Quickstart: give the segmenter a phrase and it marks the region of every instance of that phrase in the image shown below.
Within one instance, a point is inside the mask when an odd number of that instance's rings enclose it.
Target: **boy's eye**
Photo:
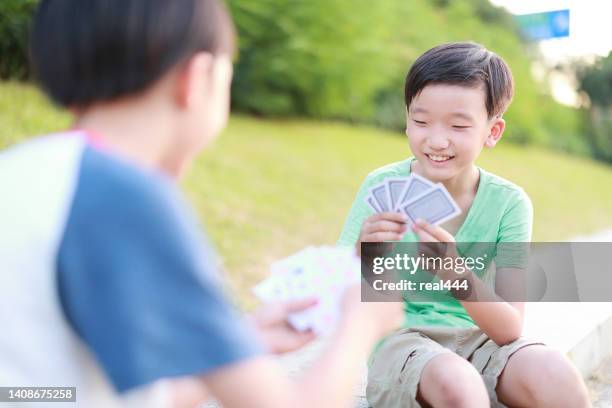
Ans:
[[[471,126],[455,125],[451,126],[455,129],[460,130],[464,130],[470,128]]]
[[[426,125],[426,122],[413,119],[414,122],[418,125]]]

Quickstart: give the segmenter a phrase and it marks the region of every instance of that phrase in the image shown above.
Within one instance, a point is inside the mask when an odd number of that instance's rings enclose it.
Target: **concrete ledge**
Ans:
[[[557,302],[553,303],[526,303],[524,336],[543,341],[550,346],[564,352],[568,353],[586,337],[599,329],[612,315],[612,303],[575,303]]]
[[[612,316],[599,325],[590,333],[570,350],[568,353],[569,358],[574,362],[585,379],[589,377],[605,358],[612,355]]]

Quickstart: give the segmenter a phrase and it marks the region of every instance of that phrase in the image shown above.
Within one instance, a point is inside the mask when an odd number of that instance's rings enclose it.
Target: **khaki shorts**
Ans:
[[[482,376],[491,402],[491,407],[506,407],[497,400],[496,389],[498,379],[512,354],[525,346],[544,343],[527,340],[522,337],[511,343],[500,347],[491,340],[477,327],[466,328],[448,327],[420,327],[402,329],[388,337],[372,357],[368,375],[368,382],[366,393],[369,405],[376,408],[383,407],[393,408],[402,407],[422,407],[416,400],[418,386],[424,367],[433,357],[445,353],[454,353],[469,361]]]

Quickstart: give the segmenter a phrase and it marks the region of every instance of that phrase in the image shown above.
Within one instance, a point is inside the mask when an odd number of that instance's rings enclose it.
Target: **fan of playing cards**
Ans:
[[[311,329],[319,335],[328,333],[336,324],[340,316],[342,298],[345,288],[360,281],[361,271],[360,259],[355,254],[353,248],[322,246],[320,247],[308,247],[289,257],[273,263],[271,267],[271,276],[261,282],[253,288],[254,294],[263,302],[278,302],[315,297],[318,301],[316,305],[304,311],[290,315],[289,321],[296,329],[302,331]]]
[[[422,219],[433,225],[437,225],[449,220],[460,214],[461,210],[441,182],[436,184],[412,172],[409,177],[401,178],[387,178],[381,183],[371,188],[370,192],[366,199],[367,204],[376,212],[401,212],[407,216],[409,225],[415,223],[417,219]]]

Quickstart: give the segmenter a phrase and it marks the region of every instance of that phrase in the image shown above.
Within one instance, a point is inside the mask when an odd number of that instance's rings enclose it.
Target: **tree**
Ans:
[[[16,78],[17,79],[25,79],[29,76],[28,55],[28,45],[32,16],[37,4],[38,0],[0,0],[0,79]]]
[[[612,162],[612,52],[610,52],[607,57],[601,58],[591,65],[584,67],[578,69],[577,75],[579,82],[579,89],[588,96],[590,103],[590,142],[594,157],[610,162]]]

